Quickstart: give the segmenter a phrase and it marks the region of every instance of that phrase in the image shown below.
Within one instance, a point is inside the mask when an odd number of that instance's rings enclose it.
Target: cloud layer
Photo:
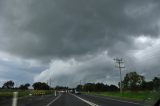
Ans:
[[[32,72],[24,79],[32,79],[35,81],[45,81],[53,77],[55,84],[70,85],[76,85],[73,83],[79,82],[79,80],[83,80],[84,82],[91,81],[95,82],[99,81],[111,83],[118,83],[118,72],[115,71],[113,58],[118,57],[123,57],[125,60],[126,68],[124,72],[133,71],[133,70],[145,75],[147,79],[151,79],[153,76],[157,75],[160,68],[157,62],[159,61],[158,57],[160,42],[159,38],[160,18],[159,10],[160,8],[160,3],[155,0],[133,0],[111,0],[99,0],[101,1],[93,0],[44,0],[27,0],[29,1],[21,0],[1,0],[0,3],[0,54],[1,59],[7,59],[10,61],[14,61],[15,57],[24,62],[21,63],[16,61],[12,63],[7,62],[7,66],[3,65],[4,61],[0,62],[2,67],[9,67],[9,69],[0,68],[0,70],[8,70],[8,72],[2,72],[2,78],[7,79],[14,79],[10,74],[12,69],[15,73],[19,73],[18,77],[23,74],[16,69],[12,68],[12,66],[17,66],[22,72]],[[153,73],[149,74],[152,69]],[[8,73],[9,77],[5,77]],[[32,70],[37,70],[36,73]],[[22,78],[17,79],[21,80]]]

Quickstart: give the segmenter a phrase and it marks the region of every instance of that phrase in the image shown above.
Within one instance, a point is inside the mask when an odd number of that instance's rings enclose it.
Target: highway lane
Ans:
[[[23,98],[18,100],[18,102],[17,106],[45,106],[50,102],[56,98],[54,95],[44,95],[40,96],[35,96]]]
[[[108,98],[94,96],[81,94],[80,95],[76,95],[68,93],[64,93],[62,94],[61,94],[56,97],[54,95],[42,96],[35,96],[25,97],[18,99],[18,105],[16,106],[144,106],[141,104],[128,102],[126,101],[115,100]],[[12,106],[10,101],[6,103],[0,104],[0,106]]]
[[[31,96],[20,98],[19,98],[17,102],[18,102],[17,106],[45,106],[51,101],[56,98],[55,96],[51,95],[45,95],[47,96],[44,95],[42,96]],[[0,106],[12,106],[12,99],[10,98],[5,100],[4,100],[0,102]]]
[[[90,105],[83,101],[77,98],[71,94],[67,93],[63,93],[65,94],[61,95],[61,97],[52,103],[50,106],[90,106]]]
[[[54,95],[50,95],[36,96],[31,96],[20,98],[19,98],[17,102],[18,102],[17,106],[91,106],[89,105],[85,102],[68,93],[64,93],[59,95],[58,95],[55,97]],[[0,102],[0,106],[12,106],[12,101],[10,98],[9,100],[5,100],[2,102]]]
[[[91,95],[86,95],[82,94],[78,96],[84,99],[92,102],[100,106],[145,106],[143,104],[135,102],[128,101],[124,101],[115,99],[107,98],[108,97],[103,97]]]
[[[0,97],[0,106],[11,106],[12,100],[12,98],[10,97]]]

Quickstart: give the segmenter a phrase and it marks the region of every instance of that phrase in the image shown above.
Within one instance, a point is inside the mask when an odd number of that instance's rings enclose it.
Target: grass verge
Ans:
[[[10,89],[6,90],[2,89],[4,90],[0,90],[0,97],[12,97],[13,96],[13,92],[18,92],[18,97],[30,96],[29,95],[29,94],[34,95],[45,95],[54,94],[54,90],[8,90]]]
[[[131,101],[138,102],[146,104],[153,104],[159,97],[160,99],[160,92],[150,91],[138,91],[136,92],[126,91],[121,94],[120,92],[88,92],[90,93],[86,92],[82,92],[85,94],[89,94],[99,96],[108,97],[116,99]]]

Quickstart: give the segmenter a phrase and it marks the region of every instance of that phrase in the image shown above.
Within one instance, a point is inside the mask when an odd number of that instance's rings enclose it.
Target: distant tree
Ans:
[[[142,90],[153,90],[153,81],[144,81],[142,84]]]
[[[105,91],[111,91],[111,90],[110,86],[106,84],[105,87]]]
[[[19,88],[20,89],[24,90],[25,89],[24,85],[20,85]]]
[[[110,85],[109,87],[110,91],[118,91],[119,90],[117,86],[113,85]]]
[[[29,88],[30,84],[28,83],[25,84],[23,85],[24,84],[20,85],[19,89],[26,90]]]
[[[153,77],[155,78],[151,81],[153,81],[153,86],[155,90],[160,90],[160,78],[156,77]]]
[[[140,75],[139,75],[135,72],[130,72],[129,74],[128,72],[124,78],[123,83],[122,81],[123,85],[123,88],[129,90],[138,90],[142,88],[142,85],[144,81],[144,77]]]
[[[48,90],[50,88],[46,83],[42,82],[36,82],[31,86],[36,90]]]
[[[2,87],[2,88],[7,89],[15,88],[14,87],[14,82],[10,80],[10,81],[5,82]]]
[[[65,90],[63,91],[70,89],[67,87],[61,86],[57,86],[56,85],[55,90]]]
[[[111,91],[115,91],[119,90],[117,86],[113,85],[110,85],[110,86],[106,84],[102,83],[95,83],[97,84],[93,83],[87,83],[84,85],[79,85],[75,88],[78,90],[85,91],[89,92],[87,91],[93,92],[91,91],[98,92]]]
[[[77,85],[76,90],[81,91],[83,90],[83,86],[81,85]]]
[[[95,91],[95,84],[93,83],[86,83],[83,88],[85,92],[86,91],[91,91],[89,92],[94,91]]]
[[[107,89],[106,85],[105,85],[102,83],[96,83],[94,89],[95,87],[95,91],[106,91]]]
[[[26,83],[25,86],[27,89],[29,88],[30,84],[28,83]]]

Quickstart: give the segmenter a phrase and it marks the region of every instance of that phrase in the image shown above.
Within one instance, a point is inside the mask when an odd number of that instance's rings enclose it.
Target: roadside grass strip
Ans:
[[[34,95],[45,95],[45,92],[41,92],[37,91],[32,93]]]
[[[91,106],[100,106],[96,104],[86,100],[75,95],[71,94],[72,95],[86,103],[90,105]]]
[[[43,90],[34,90],[30,93],[32,93],[32,95],[42,95],[53,94],[54,92],[55,91]]]
[[[144,104],[132,102],[128,101],[115,99],[102,97],[94,95],[88,95],[91,96],[104,99],[109,100],[111,100],[121,102],[132,104],[141,105],[142,105]]]

